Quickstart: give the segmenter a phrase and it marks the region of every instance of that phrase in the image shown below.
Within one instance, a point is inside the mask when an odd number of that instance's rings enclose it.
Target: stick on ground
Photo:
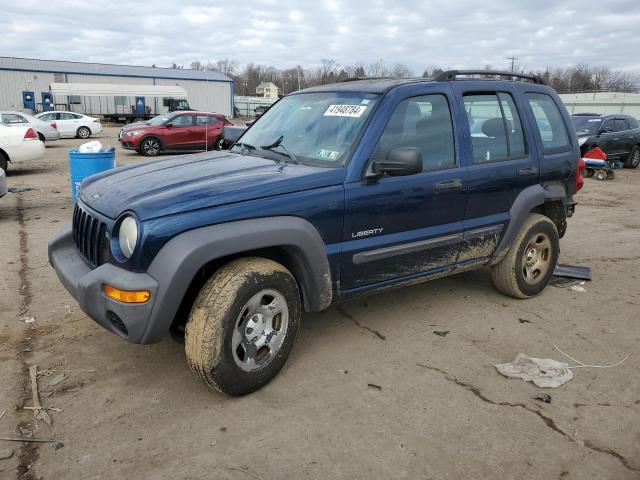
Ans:
[[[33,408],[35,419],[36,430],[38,429],[37,424],[38,420],[44,421],[47,425],[51,425],[52,422],[50,417],[45,408],[43,408],[39,397],[37,381],[37,365],[30,366],[30,373],[32,390],[33,404]]]

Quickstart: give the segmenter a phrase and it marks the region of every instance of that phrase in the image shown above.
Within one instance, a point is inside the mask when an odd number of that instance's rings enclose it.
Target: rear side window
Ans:
[[[511,95],[504,93],[490,94],[470,94],[464,96],[464,103],[468,121],[473,151],[474,163],[486,163],[524,157],[527,152],[521,122],[515,104]]]
[[[624,131],[629,129],[629,127],[624,119],[616,119],[615,122],[615,131]]]
[[[533,112],[542,141],[544,154],[551,154],[569,151],[571,147],[568,134],[560,112],[557,106],[553,100],[549,95],[538,93],[528,93],[526,95]]]
[[[423,171],[433,171],[451,168],[456,166],[453,132],[451,114],[447,98],[440,94],[433,94],[406,99],[397,106],[380,138],[373,157],[381,160],[386,158],[391,149],[403,147],[415,147],[421,151],[423,159]]]

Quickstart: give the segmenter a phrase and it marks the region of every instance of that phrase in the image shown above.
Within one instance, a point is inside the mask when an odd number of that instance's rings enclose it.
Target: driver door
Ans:
[[[371,161],[386,158],[390,150],[399,147],[415,147],[421,151],[423,159],[423,172],[414,175],[394,177],[386,176],[345,185],[345,222],[341,282],[342,289],[355,291],[374,285],[414,276],[439,272],[456,263],[462,239],[466,197],[466,171],[456,153],[451,106],[453,99],[447,86],[442,85],[441,92],[405,98],[396,105],[374,151]]]
[[[163,139],[162,138],[165,148],[175,150],[193,148],[191,146],[199,140],[197,133],[194,132],[193,123],[194,115],[184,114],[186,115],[179,115],[173,118],[165,125]]]

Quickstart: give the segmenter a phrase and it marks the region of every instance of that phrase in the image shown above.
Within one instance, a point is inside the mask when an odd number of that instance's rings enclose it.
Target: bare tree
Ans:
[[[405,65],[401,63],[396,63],[391,71],[391,75],[396,78],[409,78],[414,76],[413,72],[410,68]]]

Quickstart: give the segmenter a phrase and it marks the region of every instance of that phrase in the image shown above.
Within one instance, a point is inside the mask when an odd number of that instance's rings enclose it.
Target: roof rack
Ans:
[[[546,85],[545,81],[539,76],[507,71],[479,70],[449,70],[441,73],[434,78],[434,81],[453,81],[457,79],[456,77],[460,75],[481,75],[517,78],[529,80],[533,83],[537,84]]]
[[[352,77],[341,80],[340,83],[357,81],[366,80],[389,80],[395,78],[393,77],[387,77],[382,76],[378,77]]]
[[[571,116],[602,116],[602,114],[601,113],[589,112],[582,112],[580,113],[572,113]]]

